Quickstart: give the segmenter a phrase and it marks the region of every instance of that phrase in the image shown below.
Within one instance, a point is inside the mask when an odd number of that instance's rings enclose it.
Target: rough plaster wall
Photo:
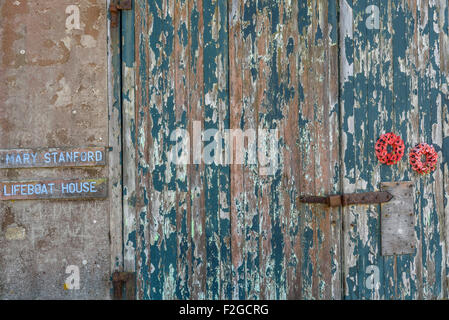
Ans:
[[[107,103],[107,89],[106,0],[0,0],[0,148],[23,148],[81,146],[106,146],[108,134]],[[96,298],[101,299],[109,297],[109,229],[108,200],[96,201],[21,201],[0,203],[0,299],[75,299]],[[107,168],[66,169],[34,169],[0,170],[0,180],[21,180],[43,178],[107,177]],[[65,290],[64,283],[68,276],[65,272],[68,265],[77,265],[80,270],[80,290]],[[66,8],[70,5],[77,5],[80,10],[80,30],[66,30]]]

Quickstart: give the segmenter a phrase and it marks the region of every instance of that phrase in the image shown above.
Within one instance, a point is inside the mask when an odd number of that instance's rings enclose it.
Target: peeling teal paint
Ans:
[[[192,297],[211,299],[311,299],[334,298],[359,299],[406,299],[447,297],[445,277],[449,274],[445,260],[441,203],[447,206],[447,197],[433,194],[443,190],[442,175],[422,178],[409,171],[406,158],[397,168],[380,166],[374,155],[374,145],[380,134],[391,131],[400,133],[409,149],[416,142],[431,142],[436,137],[442,144],[434,143],[446,162],[449,141],[435,125],[443,118],[444,109],[449,103],[442,91],[448,77],[439,68],[441,33],[435,29],[434,22],[439,20],[441,2],[426,4],[427,8],[413,12],[405,0],[379,2],[380,30],[366,28],[368,1],[249,1],[237,2],[217,0],[157,1],[136,0],[134,27],[131,20],[124,20],[123,31],[129,35],[133,27],[143,30],[134,43],[125,36],[123,58],[127,67],[135,67],[140,90],[132,141],[136,148],[138,195],[131,200],[138,213],[138,232],[127,236],[136,248],[139,294],[144,299],[188,299]],[[235,126],[242,128],[280,129],[280,167],[274,176],[260,176],[257,166],[245,165],[243,184],[247,189],[235,199],[231,185],[234,175],[229,166],[215,164],[180,168],[168,163],[167,153],[175,144],[168,135],[176,128],[190,129],[192,121],[201,121],[204,129],[230,129],[233,112],[239,112]],[[360,192],[378,190],[380,181],[412,180],[416,182],[416,235],[419,246],[415,255],[398,257],[381,257],[379,206],[356,206],[334,211],[317,206],[299,204],[298,197],[306,193]],[[198,107],[187,97],[183,97],[187,105],[178,105],[177,85],[181,84],[189,96],[193,79],[201,79]],[[237,56],[241,70],[230,69],[230,51],[233,38],[245,43],[243,56]],[[377,266],[380,272],[380,287],[371,291],[365,284],[368,266]],[[241,111],[229,100],[231,88],[241,95]],[[428,50],[429,64],[414,59],[417,50]],[[190,173],[195,171],[200,179],[200,190],[193,190]],[[205,200],[198,213],[192,209],[197,198]],[[201,110],[201,119],[189,118],[194,107]],[[186,16],[176,17],[174,6],[185,8]],[[241,71],[241,83],[230,83],[230,77]],[[442,27],[447,34],[448,20],[446,7]],[[341,77],[338,92],[332,91],[339,72]],[[345,34],[342,23],[346,18],[352,24]],[[428,39],[429,49],[418,47],[415,38],[422,44]],[[193,222],[204,216],[199,226]],[[240,33],[230,34],[231,26]],[[233,9],[238,11],[238,18],[233,17]],[[131,100],[130,95],[124,93],[124,99]]]
[[[358,180],[364,182],[363,189],[376,190],[380,181],[388,181],[415,180],[420,194],[415,205],[421,228],[417,228],[417,237],[422,253],[418,251],[415,256],[379,257],[380,235],[371,230],[379,230],[380,223],[378,207],[369,217],[365,225],[360,216],[369,213],[357,208],[353,223],[358,227],[359,233],[369,232],[367,244],[353,229],[349,239],[355,246],[352,250],[357,256],[357,264],[348,268],[346,297],[357,299],[397,299],[440,298],[447,294],[442,291],[441,275],[445,273],[439,228],[440,222],[436,211],[438,194],[432,197],[432,203],[427,203],[427,193],[425,185],[438,185],[439,181],[423,179],[411,172],[406,164],[406,155],[398,168],[389,168],[379,165],[376,158],[371,155],[375,142],[382,133],[393,131],[400,134],[406,142],[407,149],[413,147],[413,141],[433,141],[432,126],[440,121],[438,115],[441,109],[432,106],[439,96],[439,66],[433,50],[438,47],[439,38],[432,27],[436,8],[429,4],[429,21],[425,21],[422,27],[416,25],[415,17],[407,1],[389,1],[380,3],[380,30],[366,28],[364,11],[369,2],[359,1],[352,6],[354,19],[353,40],[345,37],[347,62],[354,63],[354,74],[342,86],[343,130],[349,130],[349,121],[353,122],[355,137],[346,133],[347,150],[344,156],[345,172],[359,172]],[[414,38],[429,37],[429,60],[431,64],[426,66],[416,65],[413,54]],[[380,268],[381,284],[377,290],[368,290],[364,284],[366,273],[365,269],[370,263]],[[422,268],[435,276],[432,284],[423,274],[417,273]],[[427,227],[423,225],[424,216],[430,214],[432,221],[431,225]],[[435,71],[435,79],[430,79],[430,72],[418,73],[424,68]],[[413,94],[418,96],[417,110],[412,99]],[[423,238],[426,229],[432,235],[430,239]],[[422,9],[418,8],[416,18],[419,22]],[[413,122],[416,114],[420,119],[419,123]],[[352,253],[347,253],[345,258],[352,259]],[[348,178],[349,186],[356,181]],[[418,90],[412,87],[416,80]],[[431,264],[426,261],[429,257],[433,260]],[[354,146],[354,151],[349,151],[349,146]],[[375,177],[378,171],[380,180]],[[427,286],[431,291],[425,292]]]

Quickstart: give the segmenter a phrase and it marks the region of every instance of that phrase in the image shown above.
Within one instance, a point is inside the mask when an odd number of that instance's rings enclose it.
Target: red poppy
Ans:
[[[409,160],[413,170],[421,174],[427,174],[435,170],[438,159],[438,155],[435,150],[434,147],[429,145],[425,143],[422,143],[415,146],[411,151],[409,155]],[[421,159],[422,156],[426,157],[424,164]]]
[[[397,164],[402,158],[404,154],[405,146],[403,141],[401,137],[396,135],[393,133],[386,133],[381,136],[377,142],[375,146],[376,155],[380,162],[389,165]],[[388,145],[392,146],[392,152],[388,153]]]

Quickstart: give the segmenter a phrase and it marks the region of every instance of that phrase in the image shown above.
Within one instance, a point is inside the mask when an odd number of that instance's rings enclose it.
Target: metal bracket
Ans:
[[[124,10],[132,10],[132,0],[111,0],[110,6],[109,8],[111,19],[111,27],[115,28],[116,27],[118,26],[118,21],[119,11]]]
[[[333,195],[325,197],[317,196],[304,196],[300,197],[300,202],[305,203],[314,203],[325,204],[331,207],[336,207],[349,205],[360,204],[373,204],[382,203],[390,201],[394,197],[389,192],[383,191],[373,192],[358,193],[338,195]]]
[[[414,182],[391,182],[381,184],[381,189],[390,192],[395,197],[391,202],[381,205],[381,250],[383,256],[387,256],[407,254],[413,254],[416,249],[415,224],[414,195]]]
[[[114,272],[112,276],[113,292],[113,300],[123,300],[123,289],[125,289],[125,300],[135,300],[136,288],[136,277],[135,273],[131,272]]]

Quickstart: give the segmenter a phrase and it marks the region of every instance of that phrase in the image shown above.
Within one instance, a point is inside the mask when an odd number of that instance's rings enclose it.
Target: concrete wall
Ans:
[[[0,149],[78,146],[108,146],[107,65],[107,13],[105,0],[0,0]],[[0,299],[61,299],[110,298],[109,200],[91,201],[28,201],[0,202]],[[108,177],[108,168],[22,169],[0,169],[0,180],[24,180],[35,179]],[[71,265],[78,266],[80,273],[80,290],[70,290],[64,284],[68,276],[65,269]],[[80,24],[78,30],[76,23],[76,7],[80,12]]]

